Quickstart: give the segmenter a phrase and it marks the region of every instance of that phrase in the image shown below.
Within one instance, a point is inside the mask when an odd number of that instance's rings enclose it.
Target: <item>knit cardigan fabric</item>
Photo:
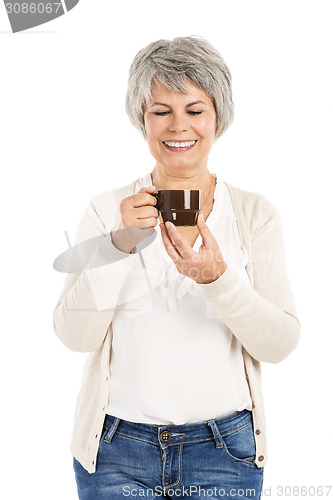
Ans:
[[[241,344],[247,381],[250,389],[256,450],[255,462],[259,468],[267,463],[266,430],[260,362],[278,363],[291,353],[299,342],[300,326],[286,268],[281,220],[277,210],[265,197],[256,193],[245,191],[226,183],[229,190],[241,240],[248,252],[247,272],[249,276],[251,287],[246,284],[237,270],[228,268],[215,282],[199,285],[203,293]],[[63,288],[53,312],[53,324],[55,332],[66,347],[77,352],[91,352],[85,366],[81,388],[77,400],[70,451],[89,473],[95,472],[97,456],[109,395],[110,361],[112,342],[112,321],[121,287],[132,266],[140,265],[138,254],[125,254],[111,245],[110,231],[121,227],[120,201],[135,193],[136,180],[124,187],[106,191],[92,197],[82,217],[76,235],[75,244],[79,245],[92,238],[101,237],[100,242],[82,262],[82,269],[66,275]]]

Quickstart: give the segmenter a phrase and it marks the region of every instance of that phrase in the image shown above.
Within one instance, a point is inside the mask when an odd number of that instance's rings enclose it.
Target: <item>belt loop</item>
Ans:
[[[224,444],[223,438],[222,437],[220,433],[216,424],[215,420],[211,420],[207,422],[208,424],[211,428],[213,435],[215,439],[216,444],[216,448],[223,448]]]
[[[105,437],[104,442],[108,444],[110,444],[111,441],[114,434],[115,433],[121,419],[117,417],[115,417],[114,421],[111,427]]]

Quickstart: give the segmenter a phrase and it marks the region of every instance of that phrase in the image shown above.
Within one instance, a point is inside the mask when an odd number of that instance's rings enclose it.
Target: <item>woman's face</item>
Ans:
[[[169,90],[159,82],[154,84],[152,91],[152,98],[144,113],[146,135],[150,151],[159,166],[168,170],[174,175],[183,174],[194,169],[206,168],[209,152],[214,142],[216,129],[216,114],[212,101],[204,91],[193,85],[190,81],[186,81],[186,88],[189,94],[183,94]]]

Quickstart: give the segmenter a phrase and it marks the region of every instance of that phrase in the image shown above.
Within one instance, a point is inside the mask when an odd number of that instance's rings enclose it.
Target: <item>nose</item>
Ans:
[[[174,113],[168,127],[170,132],[179,133],[185,132],[188,130],[189,126],[187,119],[187,116],[182,114],[178,114]]]

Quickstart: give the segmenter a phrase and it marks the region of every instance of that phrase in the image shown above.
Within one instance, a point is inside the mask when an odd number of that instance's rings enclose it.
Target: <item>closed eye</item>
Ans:
[[[188,111],[187,113],[193,116],[199,115],[202,114],[202,111]],[[154,114],[158,116],[165,116],[169,114],[170,112],[168,111],[164,111],[166,112],[155,112]]]

